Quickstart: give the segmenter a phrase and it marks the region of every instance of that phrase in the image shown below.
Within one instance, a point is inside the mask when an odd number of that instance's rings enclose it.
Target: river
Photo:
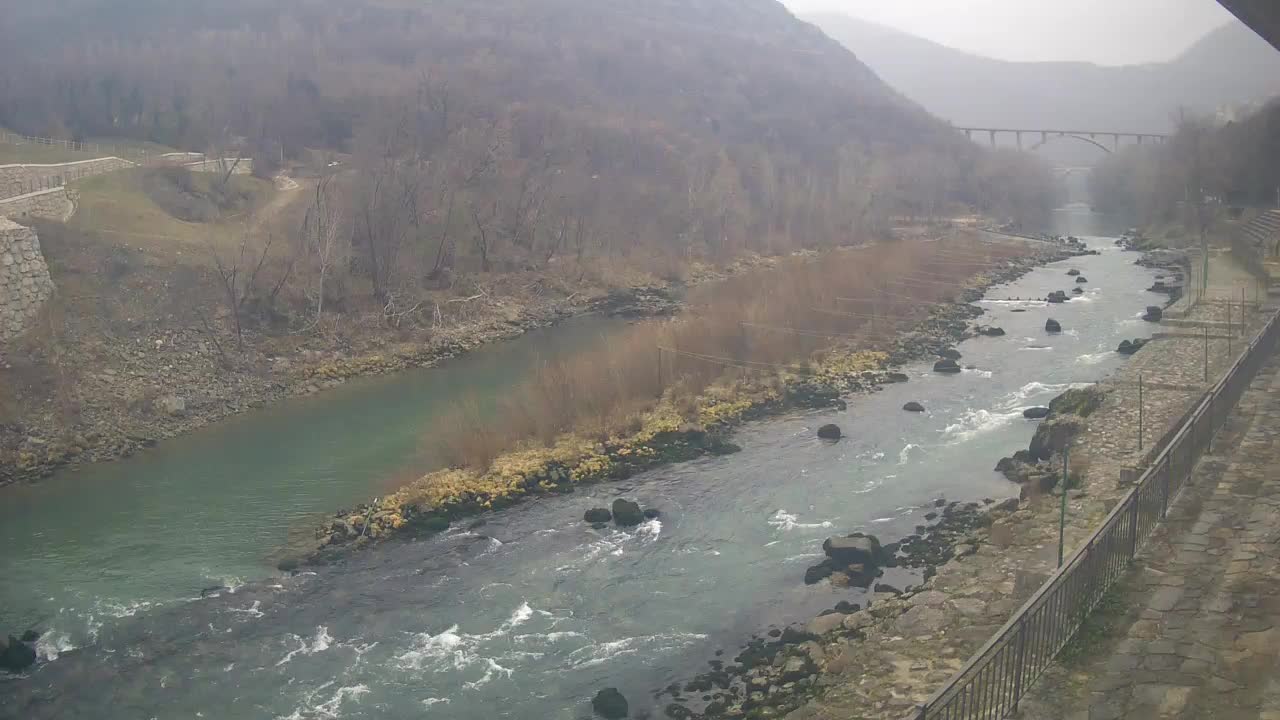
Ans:
[[[83,635],[84,615],[68,611],[43,620],[42,652],[63,654],[23,679],[0,680],[1,717],[114,719],[158,717],[257,718],[576,718],[589,716],[588,700],[601,686],[617,686],[640,708],[662,687],[703,670],[717,648],[736,649],[755,631],[808,618],[841,600],[860,601],[860,591],[802,584],[804,569],[821,557],[820,541],[833,534],[865,529],[889,541],[911,532],[938,497],[961,501],[1015,496],[1018,488],[991,470],[997,459],[1027,445],[1035,427],[1020,411],[1046,402],[1072,384],[1104,378],[1124,360],[1112,351],[1120,341],[1151,334],[1138,315],[1159,297],[1145,292],[1153,276],[1102,236],[1085,238],[1103,254],[1056,263],[991,291],[986,322],[1005,328],[1004,338],[976,338],[959,345],[969,370],[957,376],[935,375],[925,363],[906,368],[911,381],[851,400],[848,410],[798,414],[750,424],[734,437],[743,452],[652,471],[628,481],[535,500],[433,539],[384,544],[313,572],[255,582],[205,600],[190,597],[200,582],[228,574],[263,577],[263,545],[282,541],[278,530],[261,524],[260,502],[287,504],[301,494],[304,507],[276,510],[284,520],[356,499],[369,482],[317,489],[307,476],[351,453],[346,467],[376,465],[393,470],[420,455],[411,439],[364,447],[397,430],[376,423],[396,421],[396,413],[374,406],[359,414],[365,391],[371,403],[405,404],[415,376],[344,388],[352,397],[316,398],[204,433],[102,472],[94,481],[125,486],[80,488],[88,478],[57,478],[20,497],[54,529],[21,519],[60,549],[24,537],[15,548],[10,503],[0,524],[7,545],[1,571],[39,566],[43,556],[62,565],[23,576],[44,583],[16,589],[5,576],[4,600],[30,608],[108,597],[124,617],[95,617],[92,636]],[[167,473],[167,483],[200,492],[198,501],[169,488],[169,506],[153,505],[146,515],[163,538],[119,536],[78,528],[106,503],[122,512],[143,500],[136,475]],[[664,514],[634,530],[595,530],[581,521],[582,512],[627,496]],[[1000,301],[1006,297],[1038,297],[1074,286],[1066,269],[1078,267],[1089,280],[1086,294],[1064,305]],[[1060,212],[1058,232],[1101,233],[1095,215]],[[839,423],[848,437],[833,446],[814,439],[814,428],[829,421]],[[328,435],[294,432],[285,422],[314,423]],[[283,492],[262,488],[269,478],[295,478]],[[927,414],[905,414],[900,407],[910,399],[924,403]],[[467,362],[423,373],[473,373]],[[1051,337],[1042,328],[1051,315],[1066,331]],[[226,484],[192,483],[189,471]],[[352,415],[321,421],[329,410]],[[229,466],[216,476],[205,465]]]

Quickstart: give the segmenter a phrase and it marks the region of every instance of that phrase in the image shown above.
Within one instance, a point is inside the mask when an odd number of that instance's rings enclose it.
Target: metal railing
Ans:
[[[19,145],[36,145],[54,147],[101,156],[114,156],[132,160],[141,164],[150,164],[161,156],[144,149],[126,144],[86,142],[44,137],[27,136],[7,131],[0,130],[0,144]]]
[[[951,680],[906,720],[990,720],[1004,718],[1014,711],[1030,686],[1040,677],[1112,585],[1124,574],[1144,541],[1167,513],[1170,504],[1190,479],[1197,460],[1212,446],[1213,438],[1274,348],[1280,335],[1280,314],[1273,315],[1224,375],[1196,404],[1136,483],[1088,539],[969,661]]]

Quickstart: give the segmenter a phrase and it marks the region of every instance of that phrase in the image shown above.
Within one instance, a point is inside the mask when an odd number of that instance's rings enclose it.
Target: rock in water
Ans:
[[[1051,401],[1049,407],[1052,415],[1076,415],[1082,417],[1087,417],[1100,408],[1105,399],[1104,393],[1094,386],[1069,389]]]
[[[1072,290],[1073,294],[1080,295],[1084,294],[1085,291],[1081,287],[1077,287]]]
[[[620,720],[629,716],[629,708],[626,699],[617,688],[605,688],[597,693],[592,702],[592,707],[595,713],[609,720]]]
[[[1059,322],[1051,318],[1046,321],[1045,328],[1046,332],[1053,333],[1058,333],[1062,332],[1062,328]]]
[[[937,355],[942,358],[954,361],[957,361],[962,358],[961,352],[953,348],[946,348],[938,351]]]
[[[6,645],[0,648],[0,668],[11,673],[19,673],[35,664],[37,658],[36,651],[18,638],[10,635]]]
[[[1081,284],[1087,283],[1089,282],[1087,278],[1083,276],[1080,276],[1076,278],[1076,283]]]
[[[1048,417],[1050,413],[1050,409],[1046,407],[1035,407],[1025,410],[1023,414],[1025,419],[1042,419]]]
[[[830,423],[819,428],[817,432],[817,436],[822,439],[829,440],[838,440],[842,438],[842,430],[836,425]]]
[[[812,566],[807,569],[804,578],[804,583],[807,585],[815,584],[832,575],[833,569],[826,562],[818,565]]]
[[[1120,346],[1117,348],[1117,352],[1124,355],[1134,355],[1150,341],[1143,339],[1136,339],[1132,341],[1126,340],[1121,342]]]
[[[961,368],[954,360],[948,359],[943,359],[934,364],[934,371],[940,373],[955,374],[961,372]]]
[[[605,508],[594,508],[587,510],[584,514],[584,521],[594,524],[601,523],[608,523],[614,518],[610,510]]]
[[[1054,291],[1048,296],[1047,301],[1052,304],[1058,304],[1065,303],[1067,299],[1065,291]]]
[[[641,524],[644,520],[644,515],[638,503],[623,499],[618,499],[613,502],[612,509],[612,516],[614,521],[621,526],[635,526]]]
[[[924,406],[918,402],[913,401],[907,403],[903,406],[903,410],[909,412],[922,413],[926,411]]]
[[[1067,272],[1068,277],[1069,276],[1077,276],[1081,275],[1081,271],[1077,269],[1072,269]]]
[[[658,509],[648,508],[650,509],[645,509],[643,514],[646,519],[656,519],[661,517],[661,513]]]
[[[20,637],[21,641],[25,643],[36,643],[42,635],[40,631],[33,629],[29,629]]]
[[[823,550],[826,555],[839,564],[860,564],[870,567],[877,567],[885,564],[885,553],[878,539],[873,536],[856,535],[849,537],[829,537],[823,544]]]
[[[1157,306],[1149,306],[1146,308],[1146,312],[1143,316],[1142,319],[1148,322],[1161,322],[1163,315],[1163,309]]]
[[[1035,461],[1041,462],[1049,460],[1054,454],[1060,453],[1071,444],[1083,429],[1083,425],[1078,417],[1070,416],[1064,416],[1042,423],[1038,428],[1029,446],[1029,453]]]
[[[990,337],[1001,337],[1006,335],[1006,332],[1003,328],[991,326],[983,326],[976,329],[979,335]]]

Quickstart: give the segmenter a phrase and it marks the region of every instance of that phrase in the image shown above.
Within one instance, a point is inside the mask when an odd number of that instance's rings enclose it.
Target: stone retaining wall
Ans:
[[[251,158],[241,158],[237,164],[236,158],[226,158],[224,159],[207,159],[183,164],[182,167],[192,172],[224,173],[233,167],[232,174],[239,175],[247,175],[253,172],[253,163]]]
[[[20,164],[0,165],[0,199],[23,195],[64,185],[72,181],[134,166],[133,162],[117,157],[106,157],[89,160],[55,164]]]
[[[35,231],[0,217],[0,342],[8,341],[28,329],[31,322],[52,294],[53,285]]]
[[[69,217],[73,208],[73,202],[66,187],[60,186],[47,190],[43,190],[0,200],[0,218],[21,218],[36,217],[62,221]]]

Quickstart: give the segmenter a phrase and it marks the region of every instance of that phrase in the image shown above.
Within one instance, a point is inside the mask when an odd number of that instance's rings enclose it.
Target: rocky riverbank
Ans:
[[[1066,552],[1071,554],[1126,492],[1141,465],[1152,458],[1153,448],[1138,446],[1136,399],[1127,385],[1139,375],[1165,378],[1169,384],[1147,390],[1143,410],[1150,438],[1158,438],[1175,425],[1199,396],[1181,389],[1178,383],[1197,384],[1199,340],[1174,336],[1158,340],[1159,351],[1136,351],[1114,383],[1070,390],[1057,397],[1028,449],[1001,461],[1007,474],[1022,485],[1020,498],[983,506],[946,504],[940,520],[902,541],[882,546],[898,550],[890,564],[914,569],[902,590],[877,584],[864,607],[845,601],[806,624],[774,630],[750,641],[731,663],[712,660],[712,671],[661,692],[654,698],[669,718],[751,718],[786,717],[790,720],[830,720],[848,717],[900,720],[941,687],[1046,579],[1056,565],[1058,511],[1062,493],[1067,493]],[[1215,374],[1226,368],[1230,357],[1226,341],[1214,341],[1209,349]],[[903,552],[910,544],[925,548],[937,561],[937,565],[908,561]],[[1192,319],[1216,321],[1223,311],[1210,305],[1194,309]],[[1061,483],[1061,451],[1073,443],[1067,483]]]
[[[793,409],[841,406],[845,395],[874,391],[885,384],[907,381],[895,368],[911,361],[958,356],[953,345],[986,329],[972,324],[984,311],[970,303],[980,299],[989,287],[1016,279],[1039,265],[1088,252],[1078,242],[1064,241],[1044,244],[1036,253],[1008,262],[1002,267],[972,279],[959,301],[938,305],[911,331],[900,335],[885,351],[871,351],[847,345],[812,361],[807,372],[787,372],[726,387],[714,387],[696,400],[697,414],[691,418],[677,409],[677,399],[669,395],[645,417],[637,433],[599,443],[572,434],[564,436],[552,447],[512,453],[500,458],[484,473],[455,469],[433,473],[384,498],[339,513],[315,532],[319,546],[311,560],[324,562],[348,546],[360,546],[390,537],[443,531],[452,522],[481,512],[506,507],[530,495],[572,492],[576,485],[622,479],[661,464],[689,460],[704,454],[732,452],[736,448],[726,439],[730,430],[743,422]]]
[[[369,320],[377,329],[337,333],[282,333],[246,326],[243,343],[208,326],[174,328],[169,321],[135,319],[122,326],[108,317],[81,317],[52,333],[39,330],[0,351],[0,485],[37,481],[63,468],[120,459],[223,419],[293,397],[317,393],[340,386],[351,379],[432,366],[482,346],[594,312],[629,319],[666,316],[680,311],[685,289],[776,264],[780,258],[749,255],[721,268],[695,262],[685,280],[581,289],[575,293],[561,287],[530,290],[519,278],[507,278],[504,292],[494,289],[482,297],[466,299],[464,318],[417,330],[386,327],[381,318]]]

